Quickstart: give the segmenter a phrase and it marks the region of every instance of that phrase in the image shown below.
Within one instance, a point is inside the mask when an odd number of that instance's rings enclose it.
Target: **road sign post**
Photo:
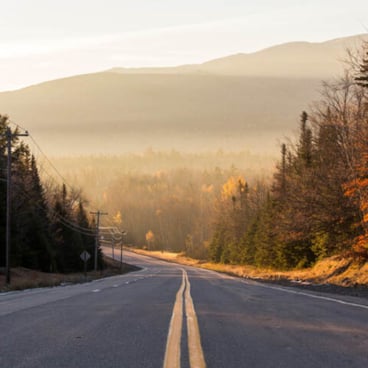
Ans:
[[[96,215],[96,226],[95,243],[94,262],[94,270],[96,273],[98,262],[97,262],[99,243],[99,234],[100,216],[103,215],[108,215],[108,213],[104,213],[98,210],[97,212],[90,212],[90,214],[95,215]]]
[[[87,251],[83,251],[80,255],[80,257],[84,263],[84,274],[86,280],[87,277],[87,263],[91,256]]]

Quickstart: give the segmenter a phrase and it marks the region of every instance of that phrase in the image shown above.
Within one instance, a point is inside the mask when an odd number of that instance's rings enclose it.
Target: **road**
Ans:
[[[31,368],[79,368],[115,367],[138,368],[221,368],[334,367],[368,367],[368,300],[350,297],[301,291],[296,289],[275,286],[239,279],[209,271],[172,264],[127,252],[124,256],[124,261],[142,267],[141,271],[78,285],[4,293],[0,294],[0,368],[26,367]]]

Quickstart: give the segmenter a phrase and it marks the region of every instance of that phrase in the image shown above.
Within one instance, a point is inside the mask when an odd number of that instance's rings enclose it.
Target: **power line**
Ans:
[[[70,189],[74,189],[67,181],[64,176],[63,176],[52,162],[44,152],[33,136],[23,127],[17,123],[13,121],[8,119],[8,122],[12,124],[17,127],[17,128],[26,132],[27,132],[29,137],[35,146],[44,158],[55,172],[61,179],[63,183],[69,187]],[[44,170],[48,175],[49,175],[51,179],[52,177],[49,173]]]
[[[105,233],[103,232],[107,233],[113,237],[111,238],[115,241],[121,241],[123,237],[123,231],[122,231],[115,226],[110,226],[112,227],[99,227],[100,232]]]
[[[44,157],[46,160],[55,171],[59,177],[64,181],[62,182],[70,188],[73,189],[67,182],[67,181],[63,176],[53,164],[42,150],[38,144],[33,137],[33,136],[30,135],[30,138]]]
[[[55,218],[63,225],[70,230],[77,232],[83,235],[91,236],[95,236],[95,231],[92,229],[83,227],[74,222],[58,213],[56,210],[49,206],[48,207],[46,211],[45,207],[44,207],[37,203],[33,204],[39,209],[43,210],[47,216],[52,217],[50,218]],[[28,192],[22,191],[23,196],[29,199],[32,199]],[[15,183],[16,187],[19,183]]]
[[[21,130],[24,130],[22,131],[27,132],[27,129],[26,129],[17,123],[16,123],[10,119],[8,117],[7,122],[15,126]]]
[[[53,213],[45,213],[54,217],[63,225],[71,230],[75,231],[83,235],[92,236],[94,235],[94,231],[91,229],[82,227],[66,218],[61,215],[51,208],[49,206],[48,210]],[[61,179],[62,179],[65,185],[74,190],[74,188],[68,184],[68,183],[58,170],[43,151],[39,145],[33,137],[25,128],[9,119],[6,121],[14,125],[18,130],[22,130],[26,133],[22,134],[17,132],[15,136],[28,136],[32,141],[39,151]],[[45,169],[43,167],[43,171],[53,180],[54,180],[53,176]],[[27,195],[30,200],[30,197],[28,194],[23,192],[23,194]],[[14,135],[16,133],[11,133]],[[42,206],[37,206],[40,208]]]
[[[55,210],[49,207],[48,210],[49,212],[45,215],[51,216],[57,219],[62,225],[71,230],[87,236],[91,236],[95,235],[96,238],[95,243],[95,270],[97,270],[97,250],[99,243],[99,232],[100,216],[108,214],[99,211],[90,213],[97,216],[96,227],[95,232],[91,229],[82,227],[74,222],[71,221],[55,211]],[[65,185],[67,185],[71,190],[75,190],[67,181],[47,156],[42,149],[33,136],[29,134],[27,130],[23,127],[16,123],[8,119],[7,121],[15,126],[19,130],[23,130],[31,140],[46,161],[48,163]],[[120,240],[123,238],[117,238],[117,233],[118,235],[119,231],[115,226],[114,232],[110,232],[114,239],[115,240]],[[48,175],[51,180],[55,182],[54,178],[42,165],[41,170]],[[45,210],[45,208],[37,204],[37,206],[43,210]],[[22,193],[28,196],[28,193]],[[20,136],[23,134],[17,134]]]

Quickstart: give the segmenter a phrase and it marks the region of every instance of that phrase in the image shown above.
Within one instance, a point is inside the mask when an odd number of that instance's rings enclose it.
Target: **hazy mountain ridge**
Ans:
[[[283,68],[290,71],[290,75],[277,75],[277,65],[287,59],[290,65],[296,64],[294,71],[298,69],[298,61],[307,57],[299,50],[314,49],[314,44],[294,43],[273,47],[248,56],[242,54],[216,60],[197,66],[186,66],[173,68],[123,69],[124,73],[110,71],[55,80],[15,91],[0,93],[0,113],[9,115],[11,119],[26,127],[47,151],[54,154],[114,153],[132,151],[141,151],[148,147],[191,151],[223,148],[264,150],[269,152],[278,150],[277,142],[297,127],[301,111],[317,98],[323,70],[334,70],[329,63],[334,56],[325,56],[327,62],[309,74],[301,70],[299,76],[294,73],[291,67]],[[357,43],[361,36],[337,40],[316,45],[318,59],[327,49],[338,50],[343,43]],[[250,60],[264,68],[264,75],[246,75],[253,69],[243,60]],[[273,59],[275,75],[269,75],[271,55],[279,54]],[[263,65],[258,59],[264,59]]]
[[[292,42],[274,46],[252,53],[241,53],[212,60],[196,65],[187,65],[175,67],[159,68],[114,68],[109,71],[122,73],[145,74],[158,73],[162,74],[183,73],[218,74],[252,76],[291,77],[304,78],[328,78],[340,73],[343,67],[341,63],[345,56],[346,49],[359,47],[364,40],[368,41],[368,37],[365,33],[360,35],[335,39],[320,43],[304,42]]]

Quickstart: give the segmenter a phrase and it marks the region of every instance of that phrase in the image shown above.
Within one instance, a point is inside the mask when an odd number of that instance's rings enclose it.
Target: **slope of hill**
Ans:
[[[113,73],[100,73],[69,78],[46,83],[14,92],[0,94],[0,110],[25,127],[36,137],[47,151],[57,154],[94,153],[98,152],[141,151],[148,147],[161,150],[174,149],[187,151],[237,148],[268,151],[277,150],[276,137],[282,137],[293,127],[297,127],[300,112],[314,99],[319,80],[278,79],[206,75],[125,75]],[[65,153],[65,142],[69,142]]]
[[[106,72],[72,77],[44,83],[16,91],[0,93],[0,113],[9,115],[11,119],[26,127],[49,154],[113,153],[144,150],[146,148],[187,150],[240,149],[274,152],[278,150],[278,141],[298,127],[299,115],[317,97],[321,76],[331,76],[331,60],[337,57],[333,50],[343,50],[342,44],[358,43],[358,37],[317,44],[296,43],[278,46],[250,55],[236,55],[195,66],[137,70],[116,69]],[[312,63],[316,68],[307,66]]]
[[[209,61],[199,65],[187,65],[169,68],[114,68],[110,71],[128,74],[128,73],[139,74],[155,73],[166,74],[189,73],[231,75],[274,77],[319,78],[325,79],[339,74],[343,69],[343,61],[346,56],[346,49],[352,49],[359,48],[364,40],[368,42],[368,36],[364,34],[360,35],[336,39],[320,43],[300,42],[295,42],[278,45],[250,54],[241,54],[233,55]]]

